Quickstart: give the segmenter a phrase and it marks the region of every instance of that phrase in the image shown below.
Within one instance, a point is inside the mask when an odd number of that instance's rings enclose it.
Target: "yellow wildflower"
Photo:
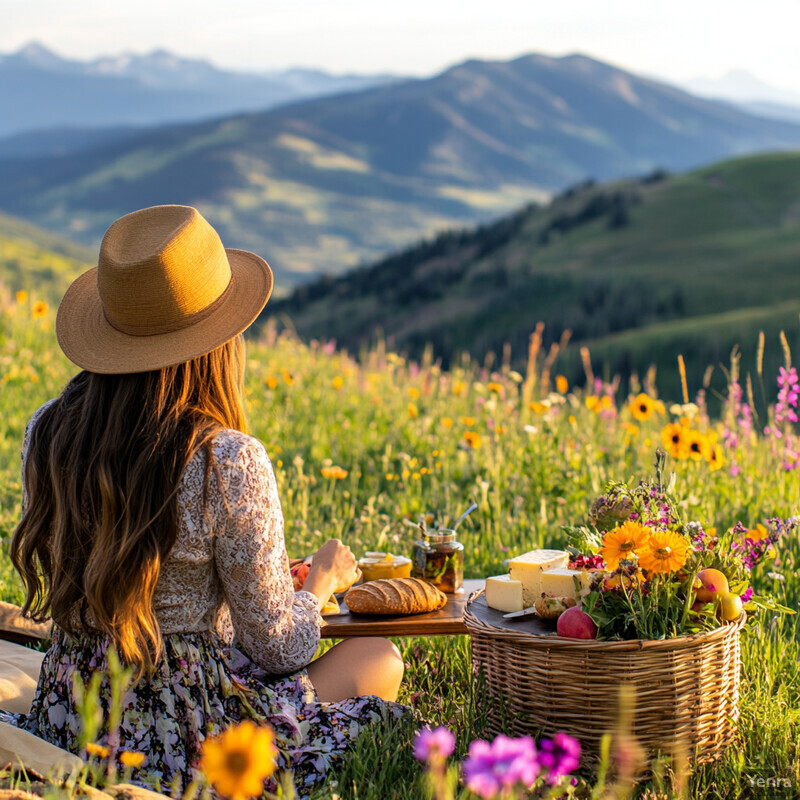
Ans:
[[[281,374],[284,381],[287,385],[293,385],[294,379],[290,372],[285,368],[281,369]]]
[[[466,431],[464,434],[464,439],[467,444],[471,449],[475,450],[480,448],[481,444],[481,439],[480,435],[476,432],[472,431]]]
[[[145,754],[131,751],[122,751],[119,756],[119,760],[123,767],[135,769],[141,767],[146,759]]]
[[[265,381],[266,385],[270,390],[274,390],[278,384],[278,379],[273,376],[268,376]]]
[[[501,383],[495,382],[489,382],[487,385],[488,391],[498,394],[502,393],[503,387]]]
[[[101,759],[109,758],[110,753],[109,748],[105,746],[90,742],[85,745],[87,753],[91,756],[95,756]]]
[[[342,375],[338,375],[333,378],[332,383],[333,388],[338,391],[342,388],[344,381]]]
[[[16,291],[16,300],[17,304],[22,305],[27,303],[28,299],[28,295],[27,291],[23,290]]]
[[[201,746],[200,769],[219,794],[232,800],[243,800],[261,795],[264,790],[263,781],[275,771],[277,751],[272,730],[267,726],[258,726],[248,719],[237,725],[229,728],[220,735],[206,739]]]
[[[419,415],[419,409],[415,403],[411,402],[412,403],[408,403],[408,413],[410,418],[413,419],[417,418]]]
[[[585,403],[586,407],[589,411],[596,412],[600,409],[600,398],[595,395],[588,395],[585,399]]]
[[[420,395],[420,390],[415,387],[410,387],[408,390],[408,394],[411,399],[415,400],[419,399]]]
[[[453,420],[448,417],[443,417],[441,420],[441,424],[446,430],[450,430],[453,425]]]
[[[533,413],[540,414],[544,413],[549,406],[541,402],[534,401],[529,404],[529,408]]]
[[[452,392],[454,396],[460,396],[464,391],[466,387],[465,383],[460,380],[454,380],[452,387]]]
[[[48,310],[48,306],[46,302],[42,301],[37,301],[33,306],[31,310],[31,316],[33,320],[39,319],[43,317],[47,314]]]
[[[335,480],[343,480],[349,475],[348,471],[339,466],[330,466],[321,468],[321,474],[323,478]]]
[[[475,425],[477,420],[473,417],[465,417],[460,417],[460,423],[467,427],[471,427]]]
[[[629,405],[629,410],[636,420],[643,421],[649,419],[656,410],[656,402],[645,393],[639,393]]]
[[[688,447],[687,430],[680,424],[671,423],[664,428],[661,433],[661,441],[670,456],[676,459],[681,460],[688,458],[689,454]]]
[[[688,454],[689,458],[698,461],[703,460],[707,460],[710,453],[709,444],[706,436],[700,431],[690,429],[687,434],[687,440]]]

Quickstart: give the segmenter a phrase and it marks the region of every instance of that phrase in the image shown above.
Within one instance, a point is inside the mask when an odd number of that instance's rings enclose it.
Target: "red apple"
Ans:
[[[726,576],[719,570],[709,568],[700,571],[697,576],[693,587],[695,591],[697,600],[704,603],[715,602],[720,596],[729,593],[729,585]]]
[[[557,626],[557,635],[571,638],[588,639],[596,639],[598,630],[597,627],[591,618],[577,606],[573,606],[565,611],[558,617]]]

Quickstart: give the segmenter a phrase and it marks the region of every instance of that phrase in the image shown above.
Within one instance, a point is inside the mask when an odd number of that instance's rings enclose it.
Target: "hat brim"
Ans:
[[[225,298],[211,314],[183,329],[162,334],[143,336],[126,334],[113,327],[106,319],[97,286],[97,267],[89,270],[74,281],[66,292],[58,309],[56,331],[59,344],[68,359],[83,369],[102,374],[138,373],[155,370],[188,361],[211,351],[247,329],[256,319],[268,301],[273,287],[273,273],[265,260],[247,251],[225,248],[231,270],[231,286]]]

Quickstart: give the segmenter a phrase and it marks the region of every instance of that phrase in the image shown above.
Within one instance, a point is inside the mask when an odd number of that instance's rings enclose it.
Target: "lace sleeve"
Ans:
[[[282,514],[272,467],[262,444],[248,437],[243,446],[238,438],[238,452],[224,454],[216,474],[220,485],[222,519],[218,523],[215,544],[215,561],[229,608],[237,639],[252,659],[271,674],[283,674],[295,671],[307,665],[315,654],[320,638],[321,615],[318,598],[307,592],[294,592],[285,545]]]

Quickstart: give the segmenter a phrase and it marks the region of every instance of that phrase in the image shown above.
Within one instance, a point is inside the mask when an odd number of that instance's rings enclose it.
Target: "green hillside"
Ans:
[[[556,366],[576,379],[581,372],[577,345],[589,345],[598,371],[604,362],[612,372],[644,371],[654,362],[668,369],[659,385],[674,396],[676,353],[683,352],[697,389],[707,365],[727,361],[734,343],[744,348],[747,368],[760,329],[778,359],[777,336],[783,327],[800,346],[797,314],[800,309],[800,152],[749,157],[720,163],[680,176],[651,175],[643,180],[584,187],[564,194],[545,207],[530,207],[487,228],[450,233],[338,279],[328,279],[297,290],[288,300],[268,307],[268,313],[289,320],[304,338],[332,338],[352,349],[381,334],[397,347],[418,355],[428,342],[446,359],[465,349],[475,355],[500,351],[508,341],[517,360],[525,359],[529,335],[538,320],[545,323],[545,345],[559,340],[566,329],[572,331],[572,345]]]
[[[58,302],[71,281],[91,263],[95,257],[91,250],[71,242],[22,220],[0,213],[0,286],[12,291],[26,290],[33,299],[40,299],[53,303]]]
[[[581,55],[554,58],[533,54],[506,62],[468,61],[429,79],[406,81],[353,93],[307,101],[264,112],[141,131],[80,151],[39,159],[0,159],[0,208],[52,230],[96,246],[107,226],[120,215],[148,205],[178,203],[197,206],[220,231],[227,245],[255,250],[268,259],[277,274],[277,293],[322,274],[336,274],[445,229],[486,221],[590,177],[601,181],[641,174],[659,167],[680,171],[733,155],[800,147],[800,125],[756,117],[719,102],[697,98],[679,90]]]

